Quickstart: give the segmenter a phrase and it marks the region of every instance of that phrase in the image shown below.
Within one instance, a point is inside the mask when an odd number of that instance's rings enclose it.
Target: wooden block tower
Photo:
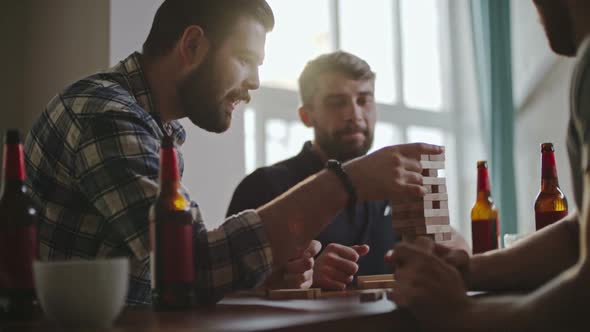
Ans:
[[[403,241],[413,241],[418,237],[428,237],[438,242],[451,240],[452,232],[449,222],[448,200],[446,184],[446,179],[438,176],[438,170],[445,169],[445,157],[443,153],[439,155],[422,155],[420,162],[422,166],[423,184],[427,189],[427,193],[424,197],[418,198],[412,198],[396,197],[391,201],[393,227],[396,232],[401,235]]]

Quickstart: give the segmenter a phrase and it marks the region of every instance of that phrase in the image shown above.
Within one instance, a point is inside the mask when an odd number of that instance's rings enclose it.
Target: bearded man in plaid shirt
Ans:
[[[248,91],[259,88],[258,67],[262,64],[266,34],[274,27],[273,12],[264,0],[165,0],[158,10],[142,53],[134,53],[110,69],[75,82],[52,99],[33,127],[26,141],[28,183],[33,197],[40,206],[40,256],[46,260],[91,259],[102,257],[127,256],[131,262],[130,288],[127,303],[149,303],[150,296],[148,210],[156,198],[160,140],[166,134],[173,136],[178,147],[183,143],[186,134],[177,120],[186,116],[201,129],[221,133],[230,126],[232,113],[239,102],[249,100]],[[336,172],[324,170],[309,178],[282,196],[258,209],[245,211],[230,217],[218,229],[206,230],[197,206],[193,201],[196,285],[198,301],[202,303],[219,301],[227,292],[259,286],[274,271],[274,284],[284,287],[309,287],[312,279],[313,258],[319,250],[319,243],[312,240],[350,200],[386,199],[396,194],[422,195],[419,155],[441,153],[443,148],[422,144],[411,144],[386,148],[342,166],[353,185],[354,193],[345,188]],[[181,172],[183,159],[179,156]]]

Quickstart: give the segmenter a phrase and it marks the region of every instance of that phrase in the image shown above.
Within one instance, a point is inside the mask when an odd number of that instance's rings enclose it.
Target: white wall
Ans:
[[[0,2],[0,38],[7,47],[3,47],[0,53],[0,61],[3,65],[2,75],[0,79],[0,100],[2,100],[2,106],[0,109],[0,132],[3,133],[8,128],[19,128],[23,126],[23,118],[22,114],[24,85],[23,75],[24,65],[23,55],[24,51],[24,21],[26,9],[26,2]],[[2,157],[0,154],[0,161]]]
[[[213,227],[222,223],[234,188],[245,175],[244,154],[244,127],[242,114],[239,110],[234,113],[231,130],[222,134],[212,134],[200,129],[187,120],[182,121],[187,133],[187,139],[182,149],[185,160],[185,168],[183,183],[191,191],[191,198],[200,205],[203,216],[208,227]],[[148,34],[155,13],[162,0],[111,0],[110,32],[111,32],[109,57],[112,65],[136,50],[141,50],[141,46]]]
[[[43,110],[49,100],[67,85],[108,65],[108,26],[109,4],[105,1],[55,0],[50,1],[26,0],[30,4],[26,16],[24,66],[24,76],[25,80],[24,97],[25,120],[27,128]]]
[[[512,0],[513,19],[513,46],[514,54],[513,67],[515,90],[515,97],[518,107],[515,128],[515,150],[518,208],[519,232],[532,232],[534,228],[533,204],[540,187],[540,143],[553,142],[555,146],[560,185],[567,196],[571,211],[574,204],[565,139],[568,118],[569,88],[573,61],[571,59],[559,58],[551,52],[541,25],[531,1]]]
[[[67,84],[108,64],[108,1],[57,0],[47,1],[36,0],[0,1],[0,39],[4,45],[0,54],[3,71],[0,80],[0,98],[2,105],[0,112],[0,130],[10,127],[19,127],[23,133],[27,132],[35,118],[41,113],[48,101],[53,96]]]

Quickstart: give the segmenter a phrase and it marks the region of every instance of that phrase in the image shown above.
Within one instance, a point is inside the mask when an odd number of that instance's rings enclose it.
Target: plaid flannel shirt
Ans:
[[[39,231],[41,260],[91,259],[103,257],[126,256],[130,257],[131,273],[127,300],[130,304],[151,302],[148,211],[156,197],[158,188],[159,148],[164,129],[173,135],[177,145],[181,145],[185,137],[184,129],[176,120],[163,125],[153,107],[150,92],[141,68],[141,54],[134,53],[111,69],[76,82],[52,99],[33,127],[25,142],[26,162],[28,175],[27,184],[40,212]],[[272,254],[258,214],[251,210],[229,218],[218,229],[207,231],[195,202],[191,202],[193,209],[195,261],[197,297],[200,303],[211,303],[219,300],[228,292],[240,289],[256,287],[271,270]],[[182,155],[179,151],[180,173],[183,169]]]

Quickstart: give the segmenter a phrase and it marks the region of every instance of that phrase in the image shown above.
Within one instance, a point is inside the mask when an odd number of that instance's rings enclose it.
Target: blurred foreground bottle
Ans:
[[[541,178],[541,188],[534,204],[536,230],[539,230],[567,216],[568,212],[568,205],[566,197],[559,187],[553,143],[543,143],[541,146],[541,161],[542,165]]]
[[[486,161],[477,161],[478,178],[477,183],[477,196],[476,201],[471,211],[472,242],[473,254],[482,253],[488,251],[493,250],[498,248],[499,232],[498,211],[494,204],[491,194],[490,184],[487,163]]]
[[[36,299],[32,267],[33,263],[38,257],[37,211],[31,199],[27,194],[25,183],[26,176],[25,169],[23,148],[18,130],[7,130],[4,139],[3,172],[2,192],[0,199],[0,316],[4,319],[26,319],[32,315]]]
[[[170,311],[187,309],[193,306],[195,298],[194,288],[195,272],[193,245],[192,216],[190,210],[190,204],[180,192],[180,177],[177,156],[172,137],[166,136],[162,139],[160,158],[159,183],[159,190],[157,198],[150,210],[151,273],[152,293],[152,304],[155,311]]]

